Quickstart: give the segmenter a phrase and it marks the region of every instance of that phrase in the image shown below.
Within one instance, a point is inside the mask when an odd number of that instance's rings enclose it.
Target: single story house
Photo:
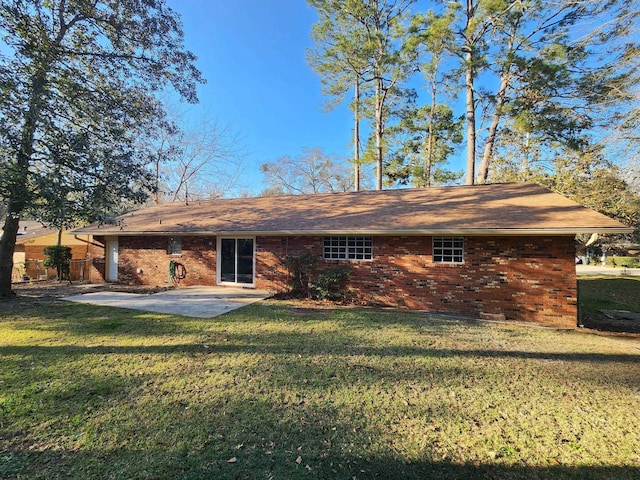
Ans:
[[[26,275],[31,279],[56,278],[56,272],[54,268],[47,269],[42,265],[45,259],[44,248],[57,245],[59,233],[57,229],[43,226],[40,222],[29,220],[20,220],[16,240],[16,244],[13,257],[14,269],[20,271],[19,277]],[[75,235],[65,229],[61,234],[61,244],[70,247],[72,255],[71,280],[81,280],[104,281],[104,245],[94,241],[91,235]]]
[[[14,250],[13,259],[14,264],[20,263],[24,263],[26,258],[26,245],[31,244],[35,240],[47,235],[54,231],[44,226],[39,222],[26,220],[22,220],[19,222],[18,231],[16,237],[16,245]],[[3,232],[0,230],[0,237],[2,237]]]
[[[182,285],[234,285],[280,292],[287,290],[291,274],[283,259],[310,253],[318,258],[321,265],[349,264],[351,269],[347,288],[360,303],[470,315],[493,315],[516,321],[574,328],[577,322],[577,289],[574,236],[578,233],[630,233],[632,229],[531,182],[484,185],[215,200],[162,204],[123,215],[112,225],[94,225],[73,231],[77,234],[91,234],[106,245],[106,280],[159,286],[177,277]]]

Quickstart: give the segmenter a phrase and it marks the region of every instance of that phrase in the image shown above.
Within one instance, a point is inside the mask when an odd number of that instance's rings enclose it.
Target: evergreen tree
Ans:
[[[461,119],[455,119],[452,111],[448,106],[439,104],[407,109],[401,116],[399,123],[390,129],[390,133],[399,137],[400,146],[395,152],[386,169],[389,180],[403,184],[410,184],[415,187],[427,187],[435,185],[450,184],[459,179],[465,172],[456,172],[443,167],[454,151],[456,146],[462,142]]]
[[[5,44],[0,57],[0,146],[3,154],[0,160],[0,196],[6,200],[7,210],[0,247],[0,296],[10,296],[12,260],[19,220],[25,211],[31,208],[51,213],[49,206],[59,207],[61,202],[65,203],[64,216],[72,205],[76,205],[74,217],[80,220],[96,220],[122,199],[138,202],[147,197],[143,187],[152,187],[153,179],[147,167],[147,154],[139,148],[139,139],[163,119],[163,109],[152,93],[171,85],[186,101],[197,102],[195,87],[203,79],[194,65],[195,56],[183,48],[183,35],[178,17],[162,0],[140,2],[65,0],[3,0],[0,4],[0,28]],[[59,180],[59,189],[46,188]]]
[[[364,87],[371,100],[373,117],[372,124],[376,147],[376,189],[382,189],[384,154],[384,134],[389,115],[389,103],[394,96],[398,98],[402,93],[402,85],[415,69],[415,56],[406,43],[408,39],[406,25],[408,8],[416,0],[309,0],[310,4],[319,12],[321,22],[328,27],[316,28],[316,40],[323,39],[316,54],[317,62],[324,64],[334,58],[350,58],[347,69],[343,63],[336,63],[337,70],[328,74],[326,80],[340,92],[348,83]],[[346,25],[350,28],[354,34],[344,35]]]
[[[360,150],[361,100],[363,92],[367,87],[364,79],[368,71],[369,66],[362,52],[362,48],[366,41],[366,30],[349,16],[336,14],[335,9],[337,5],[333,2],[321,0],[309,0],[310,4],[315,8],[319,16],[317,23],[313,25],[311,34],[316,47],[307,52],[307,62],[320,74],[323,93],[328,97],[327,108],[331,110],[344,101],[348,93],[353,89],[353,98],[351,105],[354,116],[353,148],[354,182],[354,188],[357,192],[361,186],[361,167]]]
[[[461,117],[456,118],[450,106],[440,102],[441,98],[452,99],[449,94],[453,92],[449,85],[456,85],[450,73],[443,71],[442,65],[449,56],[453,41],[453,34],[450,27],[455,11],[450,8],[442,15],[436,15],[431,11],[423,15],[419,14],[412,16],[407,46],[417,52],[419,69],[425,78],[428,101],[420,106],[413,106],[401,110],[399,123],[388,130],[399,139],[400,145],[387,167],[387,174],[391,180],[404,184],[411,182],[413,186],[420,187],[450,183],[455,181],[462,175],[443,167],[454,152],[457,145],[462,142]]]
[[[477,180],[483,183],[487,181],[494,147],[503,119],[508,115],[521,116],[520,121],[529,123],[532,129],[540,129],[575,146],[586,130],[596,128],[598,123],[613,117],[600,114],[614,91],[627,92],[637,84],[637,75],[621,60],[637,49],[637,41],[629,33],[639,12],[627,2],[617,1],[604,2],[588,1],[583,2],[530,0],[515,2],[508,0],[468,0],[460,2],[458,19],[452,26],[457,39],[455,50],[459,54],[466,81],[465,86],[467,101],[467,184],[475,183],[475,154],[478,144],[485,142]],[[487,134],[481,139],[476,132],[477,113],[482,103],[478,100],[486,100],[489,108],[483,112],[488,122]],[[486,87],[484,92],[478,86],[479,81]]]

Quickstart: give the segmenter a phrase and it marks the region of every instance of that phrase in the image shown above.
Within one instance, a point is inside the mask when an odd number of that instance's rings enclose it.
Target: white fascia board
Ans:
[[[440,236],[444,235],[457,236],[516,236],[573,235],[581,233],[588,234],[596,233],[605,234],[632,233],[634,228],[626,227],[612,227],[608,228],[586,227],[578,227],[574,228],[558,228],[536,229],[519,228],[511,229],[478,229],[474,228],[407,230],[396,229],[384,230],[373,229],[355,230],[294,230],[272,231],[191,231],[187,232],[173,231],[84,231],[80,233],[107,236],[234,236],[238,237],[245,236],[314,236],[347,235],[396,236]]]

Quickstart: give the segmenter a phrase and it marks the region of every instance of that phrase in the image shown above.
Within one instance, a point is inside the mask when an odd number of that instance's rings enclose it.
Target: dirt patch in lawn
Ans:
[[[101,284],[77,283],[50,281],[19,283],[13,285],[13,289],[18,297],[27,297],[32,298],[37,297],[54,298],[58,298],[86,293],[102,291],[112,291],[145,294],[152,294],[173,289],[175,287],[158,286],[107,284],[109,283]]]

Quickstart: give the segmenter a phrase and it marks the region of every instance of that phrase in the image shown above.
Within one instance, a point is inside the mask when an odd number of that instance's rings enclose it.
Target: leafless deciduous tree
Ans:
[[[199,120],[197,125],[188,125],[181,120],[186,116],[173,110],[173,125],[183,125],[162,133],[156,140],[156,155],[154,159],[154,165],[157,190],[154,199],[155,203],[184,201],[220,197],[236,186],[241,172],[243,152],[240,135],[229,126],[207,116]]]
[[[327,155],[319,148],[305,149],[303,154],[297,157],[283,156],[271,162],[263,163],[261,167],[268,188],[261,193],[264,195],[302,194],[315,193],[326,193],[343,192],[353,190],[353,180],[350,170],[343,162],[332,156]]]

